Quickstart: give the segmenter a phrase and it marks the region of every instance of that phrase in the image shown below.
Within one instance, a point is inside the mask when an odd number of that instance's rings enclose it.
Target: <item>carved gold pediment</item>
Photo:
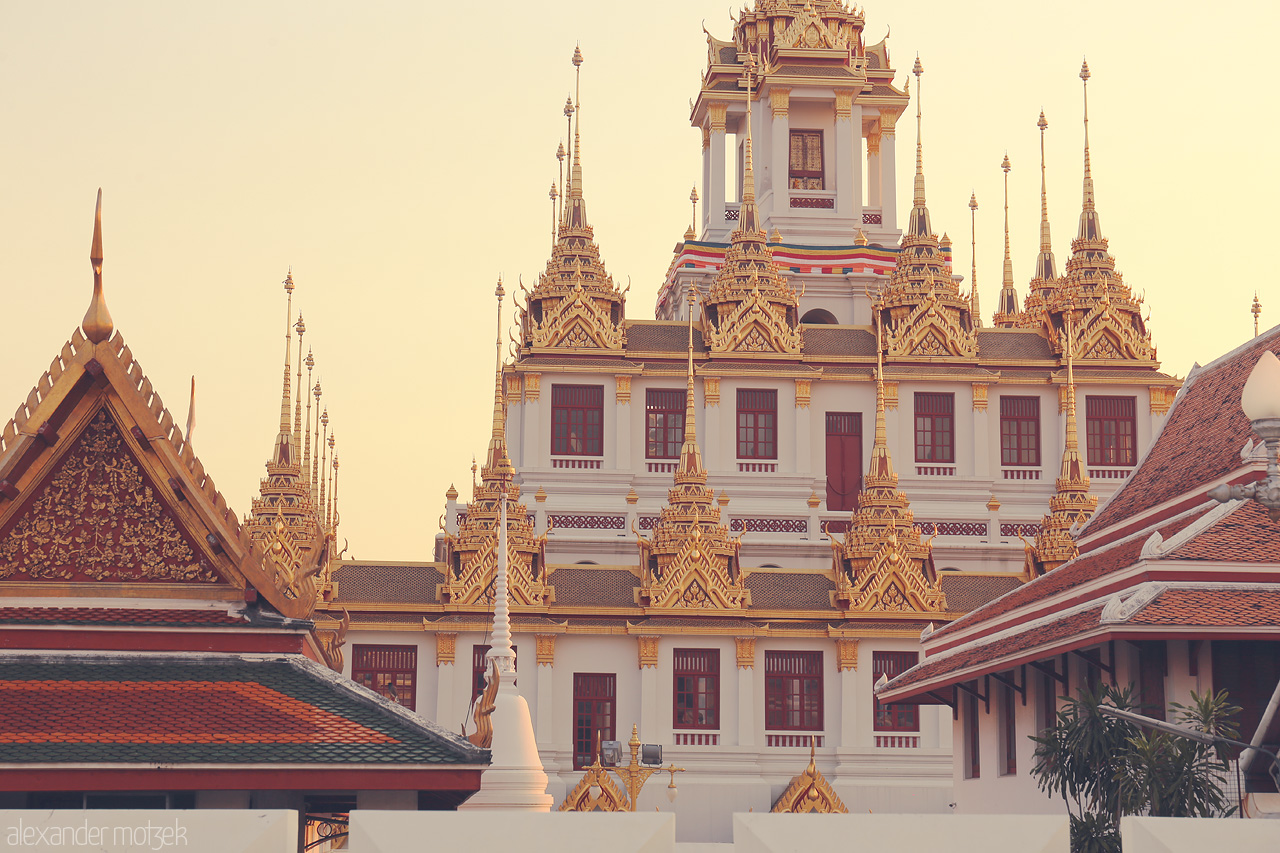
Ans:
[[[490,606],[493,600],[498,554],[498,516],[487,505],[488,501],[478,501],[469,504],[467,516],[455,534],[445,536],[446,579],[437,589],[439,601],[453,605],[471,605]],[[547,579],[545,560],[545,536],[536,537],[523,504],[509,504],[507,521],[508,591],[513,605],[546,606],[553,598],[553,590]]]
[[[824,776],[816,767],[815,753],[812,745],[809,765],[804,772],[792,778],[790,783],[771,808],[771,813],[792,813],[797,814],[810,813],[829,814],[834,813],[845,814],[849,811]]]
[[[837,30],[829,29],[815,13],[811,5],[806,3],[790,24],[779,32],[774,41],[774,48],[823,49],[834,49],[847,50],[849,45],[848,37]]]
[[[536,347],[566,347],[620,350],[625,346],[625,331],[619,308],[622,296],[613,290],[604,294],[585,288],[581,281],[575,281],[572,287],[537,288],[534,292],[539,300],[541,320],[530,325],[531,344]]]
[[[891,314],[885,341],[889,357],[947,357],[974,358],[977,354],[977,337],[972,327],[966,325],[968,302],[958,295],[930,289],[911,300],[909,292],[887,293],[882,304]]]
[[[730,537],[721,525],[705,530],[698,524],[677,540],[673,536],[658,540],[647,548],[642,544],[642,557],[647,564],[653,558],[654,569],[648,573],[639,593],[643,606],[651,609],[741,610],[750,602],[744,575],[737,565],[739,543]]]
[[[735,295],[713,289],[707,302],[716,301],[729,310],[723,314],[717,313],[716,322],[711,324],[708,337],[712,352],[732,352],[736,351],[757,353],[768,352],[799,354],[804,346],[800,327],[791,325],[789,316],[795,308],[789,300],[772,299],[764,295],[757,286],[747,293],[736,297],[742,301],[731,301]]]
[[[595,761],[585,769],[583,777],[566,796],[558,810],[568,812],[623,812],[629,810],[627,795],[617,783],[611,778],[609,769],[600,764],[598,749]]]

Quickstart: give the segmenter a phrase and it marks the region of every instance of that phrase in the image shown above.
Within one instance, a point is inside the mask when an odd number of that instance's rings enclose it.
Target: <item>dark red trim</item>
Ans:
[[[144,651],[262,653],[306,653],[305,634],[265,634],[233,633],[224,629],[217,632],[186,630],[149,631],[113,630],[87,630],[59,627],[55,629],[35,630],[27,628],[0,628],[0,649],[92,651]]]
[[[73,768],[7,770],[0,774],[0,791],[48,791],[71,790],[113,791],[166,790],[443,790],[476,791],[480,786],[481,770],[444,768],[415,770],[347,768],[339,769],[277,768],[261,766],[255,768],[209,769],[159,768],[155,769]]]
[[[1207,489],[1201,488],[1162,510],[1142,517],[1138,520],[1121,526],[1107,529],[1105,533],[1086,535],[1079,543],[1087,548],[1084,554],[1089,554],[1132,534],[1152,528],[1162,526],[1162,522],[1166,521],[1208,502]],[[1227,484],[1235,485],[1265,479],[1265,471],[1245,471],[1230,479],[1223,481]]]

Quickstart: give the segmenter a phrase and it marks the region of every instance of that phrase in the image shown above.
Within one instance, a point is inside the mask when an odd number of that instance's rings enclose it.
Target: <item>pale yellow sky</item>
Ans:
[[[189,376],[199,381],[196,450],[234,508],[247,512],[277,427],[284,305],[280,281],[291,264],[339,445],[343,536],[360,558],[429,559],[444,492],[453,481],[466,497],[471,455],[484,452],[491,409],[495,278],[533,280],[549,254],[550,201],[575,40],[582,44],[585,193],[607,267],[620,284],[632,279],[629,317],[651,318],[654,295],[689,217],[688,192],[700,172],[700,138],[687,119],[706,55],[701,23],[722,39],[732,32],[724,4],[673,0],[643,3],[231,2],[122,2],[0,3],[0,307],[7,339],[0,375],[0,410],[6,420],[82,317],[92,282],[87,260],[94,193],[103,187],[106,295],[117,326],[176,416],[185,417]],[[1020,290],[1031,276],[1038,239],[1038,112],[1049,119],[1048,178],[1055,251],[1061,269],[1075,231],[1081,187],[1080,59],[1090,63],[1090,128],[1099,211],[1124,280],[1146,295],[1161,361],[1178,376],[1241,342],[1251,332],[1250,299],[1259,290],[1267,326],[1280,317],[1270,244],[1278,230],[1274,44],[1280,12],[1275,3],[895,3],[867,0],[867,41],[876,42],[891,25],[890,51],[901,84],[917,51],[924,63],[925,163],[932,222],[956,243],[957,271],[969,271],[969,193],[977,192],[979,285],[988,316],[999,289],[1002,247],[1000,159],[1009,152],[1013,257]],[[912,126],[900,124],[899,211],[909,208]]]

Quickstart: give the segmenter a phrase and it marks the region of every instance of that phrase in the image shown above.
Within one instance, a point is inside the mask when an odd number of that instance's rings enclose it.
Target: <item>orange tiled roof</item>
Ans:
[[[1280,626],[1280,586],[1272,589],[1259,588],[1251,589],[1223,587],[1165,589],[1159,596],[1128,619],[1126,624],[1141,625],[1174,625],[1204,627],[1265,627]]]

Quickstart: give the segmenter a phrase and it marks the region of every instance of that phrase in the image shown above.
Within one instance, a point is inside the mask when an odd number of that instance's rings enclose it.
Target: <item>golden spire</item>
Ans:
[[[756,66],[754,56],[749,55],[745,61],[744,74],[747,88],[746,113],[747,138],[745,143],[744,174],[739,229],[752,234],[759,230],[759,216],[756,204],[753,159],[752,111],[754,77]]]
[[[113,330],[113,321],[107,308],[103,292],[102,279],[103,253],[101,231],[101,205],[102,193],[99,187],[96,204],[90,259],[94,277],[93,292],[90,304],[82,321],[82,329],[87,339],[94,343],[101,343],[109,339]]]
[[[567,123],[567,138],[569,142],[569,149],[567,154],[571,167],[572,163],[573,116],[575,111],[572,97],[567,95],[563,110]],[[562,191],[561,210],[561,221],[565,222],[568,214],[568,202],[572,177],[571,171],[569,177],[570,185],[565,185]],[[564,181],[562,173],[562,186]],[[563,151],[563,144],[560,149]]]
[[[557,200],[559,195],[557,185],[553,181],[548,194],[551,202],[552,214],[551,235],[553,247],[556,240],[556,224]]]
[[[1097,497],[1089,493],[1090,482],[1085,465],[1079,454],[1074,364],[1072,319],[1069,313],[1066,318],[1067,400],[1064,449],[1059,476],[1056,481],[1054,494],[1050,500],[1050,513],[1044,517],[1033,547],[1035,566],[1028,566],[1028,574],[1035,575],[1047,572],[1078,555],[1079,551],[1071,534],[1072,530],[1088,521],[1097,505]]]
[[[505,421],[506,417],[505,398],[502,387],[502,329],[501,316],[502,302],[505,295],[502,279],[499,278],[495,291],[497,302],[497,329],[495,367],[495,390],[492,432],[485,465],[482,470],[482,478],[487,485],[496,480],[504,485],[512,481],[515,473],[509,458],[505,438]]]
[[[306,392],[302,384],[302,372],[304,361],[302,352],[303,344],[303,339],[306,329],[302,314],[299,312],[294,328],[298,335],[298,360],[296,376],[297,387],[293,430],[294,434],[295,457],[303,444],[301,432],[302,426],[302,399]],[[294,461],[300,463],[300,458]]]
[[[1259,333],[1259,319],[1262,307],[1258,297],[1257,291],[1255,291],[1251,309],[1251,312],[1253,316],[1254,330],[1254,337],[1257,337]]]
[[[923,67],[918,55],[912,68],[917,80],[916,100],[917,106],[917,124],[916,169],[914,181],[913,207],[909,219],[907,232],[916,236],[925,236],[932,233],[925,195],[925,182],[923,170],[922,141],[922,126],[921,79],[923,72]]]
[[[1003,283],[998,303],[996,325],[1010,327],[1015,325],[1018,312],[1018,298],[1014,282],[1011,255],[1008,208],[1008,176],[1011,169],[1011,165],[1006,152],[1001,165],[1004,175],[1004,250]]]
[[[556,155],[559,168],[559,178],[557,198],[563,198],[565,195],[564,182],[564,162],[566,155],[563,139],[559,144]],[[561,218],[560,205],[558,201],[555,208],[555,214],[557,222]]]
[[[868,473],[868,488],[873,477],[885,481],[876,485],[884,485],[891,488],[896,487],[897,481],[887,443],[886,411],[883,378],[883,348],[879,312],[876,313],[877,357],[876,382],[876,415],[874,441]]]
[[[302,470],[302,478],[304,483],[310,484],[312,477],[311,446],[311,416],[312,394],[308,393],[307,398],[305,427],[304,432],[304,448]],[[307,388],[312,389],[312,373],[315,361],[309,348],[305,361],[308,373],[307,382]]]
[[[330,485],[328,495],[324,509],[324,523],[323,528],[327,531],[331,530],[332,522],[333,503],[335,495],[333,487],[333,483],[336,476],[336,433],[329,434],[328,445],[331,470],[328,475]]]
[[[585,227],[587,223],[583,193],[581,157],[581,137],[580,133],[581,115],[580,92],[580,69],[583,59],[580,48],[576,46],[572,60],[575,70],[575,95],[572,105],[566,103],[566,115],[570,116],[573,129],[573,138],[571,164],[569,193],[565,215],[565,223],[573,227]],[[573,114],[577,116],[576,121],[572,121]]]
[[[1035,277],[1038,281],[1043,282],[1042,287],[1050,285],[1056,278],[1056,267],[1052,246],[1047,199],[1045,144],[1045,134],[1048,124],[1042,109],[1037,125],[1040,130],[1041,175],[1041,209],[1040,242]]]
[[[1094,186],[1091,171],[1088,128],[1087,85],[1090,74],[1087,61],[1083,61],[1079,77],[1083,81],[1084,125],[1084,165],[1083,202],[1079,228],[1077,237],[1081,240],[1090,240],[1102,238],[1102,233],[1095,205]]]
[[[280,427],[276,442],[272,460],[275,465],[290,465],[296,462],[294,458],[293,435],[290,425],[290,408],[292,400],[291,387],[291,372],[292,316],[291,303],[294,286],[290,269],[282,285],[287,295],[286,322],[286,340],[284,364]]]
[[[319,462],[320,470],[319,494],[317,510],[325,505],[326,488],[327,460],[325,444],[327,440],[329,418],[326,407],[322,412],[320,416],[320,422],[322,429],[322,435],[320,447],[321,453]]]
[[[319,497],[319,460],[321,453],[320,435],[321,429],[321,412],[320,399],[322,395],[322,388],[320,382],[317,378],[312,393],[315,400],[317,417],[314,429],[315,452],[312,457],[311,490],[313,504],[318,505]]]
[[[977,282],[976,259],[976,212],[978,205],[976,198],[976,193],[972,192],[968,207],[971,211],[971,255],[972,263],[970,301],[970,311],[973,323],[975,328],[980,328],[982,324],[979,302],[979,295]]]
[[[696,185],[693,185],[689,198],[692,206],[692,220],[691,229],[696,235],[697,223],[697,204],[699,197],[697,192]]]
[[[677,485],[690,482],[705,483],[707,478],[703,465],[696,437],[695,392],[694,352],[693,339],[693,318],[696,294],[692,285],[688,292],[688,350],[686,404],[684,431],[684,439],[679,462],[675,474],[675,481]]]

